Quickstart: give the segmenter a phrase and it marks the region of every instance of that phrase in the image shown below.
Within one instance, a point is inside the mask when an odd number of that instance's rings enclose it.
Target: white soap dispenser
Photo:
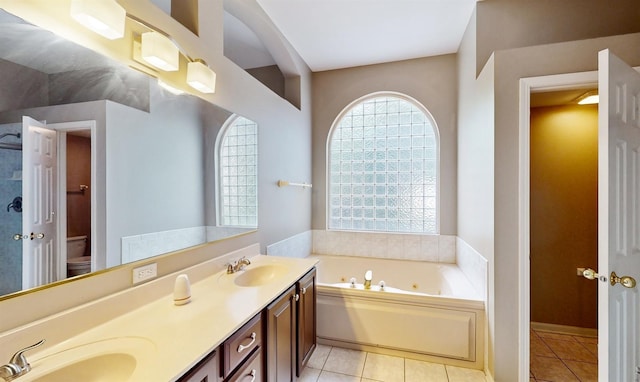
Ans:
[[[191,300],[191,295],[190,282],[186,274],[180,274],[176,279],[174,287],[174,304],[180,306],[178,305],[183,305],[188,304]]]

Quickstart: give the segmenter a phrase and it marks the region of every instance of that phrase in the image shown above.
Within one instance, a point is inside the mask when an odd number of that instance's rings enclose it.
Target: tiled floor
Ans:
[[[298,382],[449,382],[485,382],[484,373],[480,371],[408,359],[322,345],[318,345],[301,376]]]
[[[572,335],[558,334],[548,332],[532,330],[530,334],[530,382],[563,382],[568,381],[597,382],[597,338]]]

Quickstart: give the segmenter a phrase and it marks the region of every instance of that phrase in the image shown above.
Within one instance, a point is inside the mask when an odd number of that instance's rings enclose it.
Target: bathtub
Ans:
[[[459,268],[454,264],[434,263],[414,261],[342,256],[311,255],[319,260],[317,267],[317,334],[319,343],[333,345],[478,369],[483,369],[483,351],[485,306],[484,301]],[[366,270],[371,270],[373,274],[371,289],[365,289],[363,283]],[[379,281],[384,281],[382,288]]]

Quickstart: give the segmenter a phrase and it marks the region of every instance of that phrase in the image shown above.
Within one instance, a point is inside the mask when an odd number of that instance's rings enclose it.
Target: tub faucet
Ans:
[[[369,270],[365,272],[364,281],[364,289],[370,289],[371,287],[372,276],[372,272],[373,271]]]
[[[237,272],[244,269],[244,267],[251,264],[250,260],[245,257],[247,256],[244,256],[240,259],[232,262],[228,264],[227,265],[227,273],[230,274]]]
[[[43,339],[37,343],[22,349],[15,353],[11,359],[8,364],[0,366],[0,377],[5,381],[11,381],[20,376],[25,374],[31,370],[31,366],[27,361],[23,353],[39,346],[43,344],[46,341]]]

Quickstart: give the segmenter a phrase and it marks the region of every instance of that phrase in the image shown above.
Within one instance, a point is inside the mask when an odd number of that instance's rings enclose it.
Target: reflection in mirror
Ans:
[[[256,179],[245,176],[257,163],[257,158],[247,154],[247,137],[228,139],[229,164],[234,163],[237,168],[216,170],[216,142],[222,127],[242,119],[230,112],[194,96],[172,94],[159,87],[155,79],[68,41],[0,10],[0,132],[0,200],[6,208],[0,209],[0,296],[86,272],[104,269],[256,229],[257,218],[233,220],[224,223],[217,218],[234,213],[249,215],[257,209]],[[33,135],[42,131],[50,133],[50,146],[57,156],[42,184],[50,185],[51,193],[43,196],[47,209],[35,209],[34,166],[29,165]],[[53,227],[45,236],[49,243],[46,247],[37,235],[40,231],[23,226],[34,210],[43,211]],[[228,200],[219,193],[216,175],[229,181]],[[216,206],[216,198],[229,201],[228,210]],[[246,158],[241,166],[237,159],[241,152]],[[245,125],[252,125],[257,135],[256,124],[247,120]],[[248,198],[241,193],[252,190]],[[257,145],[251,149],[257,156]]]

